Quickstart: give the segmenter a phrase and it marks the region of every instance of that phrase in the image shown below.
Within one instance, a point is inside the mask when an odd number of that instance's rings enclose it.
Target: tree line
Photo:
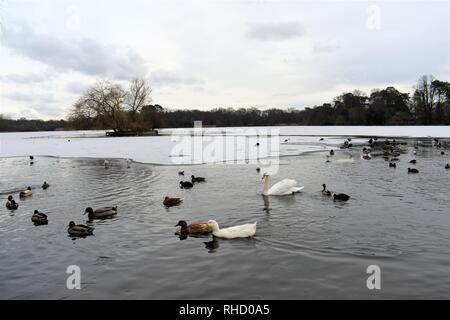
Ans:
[[[144,79],[134,79],[127,88],[108,80],[99,81],[83,93],[71,108],[67,120],[51,121],[29,120],[22,119],[16,120],[6,119],[0,115],[0,131],[21,131],[67,129],[111,129],[115,131],[145,131],[160,128],[192,127],[193,121],[201,120],[204,126],[258,126],[281,125],[450,125],[450,83],[438,80],[431,76],[423,76],[418,79],[412,96],[408,93],[403,93],[391,86],[381,90],[375,89],[368,95],[358,90],[343,93],[329,103],[300,110],[295,108],[283,109],[273,108],[262,110],[255,108],[215,108],[207,111],[194,109],[176,110],[165,108],[157,104],[151,104],[151,88]]]

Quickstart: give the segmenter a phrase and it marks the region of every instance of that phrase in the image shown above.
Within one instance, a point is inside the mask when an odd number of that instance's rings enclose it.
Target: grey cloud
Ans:
[[[53,67],[60,71],[75,71],[93,76],[110,77],[122,80],[127,80],[137,76],[145,75],[147,71],[147,67],[144,59],[135,51],[131,49],[126,49],[111,45],[106,45],[92,39],[84,38],[70,41],[58,39],[48,35],[38,34],[32,29],[25,25],[9,28],[4,30],[2,45],[11,49],[15,52],[29,58]]]
[[[39,103],[51,104],[56,102],[56,101],[52,95],[48,94],[37,95],[32,93],[28,94],[21,92],[13,92],[11,93],[3,94],[2,97],[12,101],[18,101],[28,103]]]
[[[89,86],[88,84],[73,81],[66,84],[65,89],[69,92],[75,94],[80,94],[86,90]]]
[[[303,25],[297,22],[277,22],[275,23],[252,23],[248,25],[248,29],[247,36],[250,38],[263,41],[279,41],[302,37],[305,35],[305,29]]]
[[[47,82],[50,79],[54,76],[49,73],[29,73],[27,74],[8,74],[1,76],[0,77],[0,81],[5,82],[10,82],[20,84],[41,83]]]
[[[150,78],[151,84],[162,85],[200,85],[204,83],[205,82],[201,80],[193,77],[184,77],[170,72],[164,71],[160,70],[162,71],[156,71],[151,73]]]

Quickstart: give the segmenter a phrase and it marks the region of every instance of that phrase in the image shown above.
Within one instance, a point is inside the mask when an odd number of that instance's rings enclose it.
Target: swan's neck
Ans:
[[[263,195],[268,195],[269,185],[269,176],[265,176],[264,178],[264,182]]]

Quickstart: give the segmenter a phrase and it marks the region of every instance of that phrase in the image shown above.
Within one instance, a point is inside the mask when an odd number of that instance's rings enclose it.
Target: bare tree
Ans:
[[[133,79],[128,92],[125,97],[125,103],[127,107],[127,111],[131,114],[132,119],[135,119],[136,114],[140,112],[143,106],[151,104],[151,99],[150,95],[152,91],[150,87],[143,78],[139,78]]]
[[[434,109],[436,97],[436,89],[431,85],[434,80],[434,76],[428,76],[424,75],[420,77],[415,88],[414,97],[416,105],[417,111],[423,116],[424,124],[431,124],[432,122],[433,109]]]
[[[124,129],[125,122],[124,109],[124,104],[126,93],[123,88],[119,85],[106,80],[103,80],[98,82],[92,87],[88,89],[78,101],[75,106],[75,109],[84,110],[86,113],[86,109],[100,117],[106,124],[111,126],[116,131],[120,131]]]

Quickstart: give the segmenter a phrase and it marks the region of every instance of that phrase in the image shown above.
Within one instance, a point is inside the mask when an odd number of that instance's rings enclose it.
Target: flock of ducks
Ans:
[[[192,235],[207,235],[211,234],[216,237],[228,239],[243,238],[250,238],[256,235],[257,222],[225,228],[220,228],[218,222],[214,220],[210,220],[206,222],[197,222],[189,224],[185,220],[181,220],[174,226],[179,228],[178,234],[183,236]],[[269,173],[262,173],[263,187],[262,195],[266,196],[280,196],[296,194],[303,190],[305,186],[298,186],[296,181],[292,179],[284,179],[269,187]],[[381,150],[383,150],[383,158],[389,161],[389,167],[397,168],[396,162],[399,161],[400,151],[394,138],[393,142],[386,140],[381,144]],[[91,223],[96,219],[102,219],[114,217],[117,213],[117,206],[113,207],[104,207],[95,209],[87,207],[83,215],[87,214],[88,218],[87,222]],[[67,229],[68,233],[71,237],[85,237],[93,234],[94,228],[83,224],[77,224],[73,221],[70,221]],[[328,190],[326,184],[323,184],[322,195],[333,198],[333,201],[348,201],[351,197],[344,193],[335,193]],[[380,146],[376,138],[369,139],[369,146],[362,149],[362,159],[368,160],[372,159],[372,151]],[[207,178],[191,175],[191,181],[179,181],[180,188],[185,189],[193,188],[196,183],[205,183]],[[43,225],[48,224],[48,215],[37,210],[35,210],[30,220],[36,225]],[[166,196],[163,201],[163,206],[168,207],[177,206],[181,204],[183,200],[179,198],[174,198]],[[17,210],[19,205],[14,199],[12,195],[9,195],[5,206],[10,210]],[[20,192],[18,196],[22,199],[33,195],[31,187],[27,187],[27,189]],[[350,149],[353,145],[349,137],[340,148],[345,149]],[[408,168],[408,173],[415,174],[419,172],[416,168]],[[41,187],[45,190],[51,187],[45,180]],[[327,162],[330,162],[329,158],[336,153],[332,149],[327,156]],[[104,168],[109,169],[109,161],[104,159]],[[30,155],[30,165],[34,165],[34,157]],[[131,159],[126,159],[128,169],[131,165]],[[414,159],[409,161],[410,164],[416,164],[418,160]],[[178,171],[179,176],[184,176],[184,171]],[[445,169],[450,169],[450,164],[446,163]],[[259,174],[262,170],[258,168],[256,170]],[[416,145],[414,149],[419,149]],[[319,141],[323,141],[322,137]],[[445,154],[442,150],[441,154]]]

